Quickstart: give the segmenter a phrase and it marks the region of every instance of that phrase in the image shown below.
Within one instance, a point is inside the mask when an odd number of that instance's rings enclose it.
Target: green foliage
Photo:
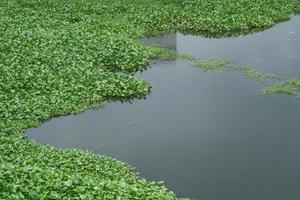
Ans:
[[[277,79],[277,76],[275,74],[262,72],[257,71],[256,69],[250,66],[246,66],[242,69],[244,70],[244,74],[247,79],[254,80],[261,83],[265,83],[267,79],[273,79],[271,80]]]
[[[225,67],[231,64],[232,64],[232,62],[227,60],[221,59],[211,59],[207,60],[201,60],[197,62],[194,62],[194,65],[204,70],[205,71],[214,71],[221,72],[225,70]]]
[[[300,0],[294,0],[293,10],[295,14],[300,14]]]
[[[143,46],[136,39],[164,32],[174,32],[178,30],[190,33],[223,35],[241,34],[268,27],[281,20],[286,19],[290,13],[299,11],[299,2],[291,0],[237,0],[233,1],[225,0],[210,1],[204,0],[114,0],[0,0],[0,7],[0,199],[146,199],[177,199],[173,193],[166,190],[163,185],[138,178],[131,167],[111,158],[77,150],[58,150],[48,146],[41,146],[27,140],[23,135],[26,128],[37,126],[43,121],[54,117],[83,111],[106,100],[126,100],[132,98],[142,98],[150,92],[150,84],[131,75],[137,71],[146,69],[151,61],[161,51],[156,48]],[[224,64],[222,62],[201,62],[202,67],[209,68]]]
[[[286,80],[276,84],[262,88],[260,91],[260,93],[264,95],[267,94],[284,94],[293,95],[299,97],[300,97],[300,80],[296,79],[292,79],[290,80]]]

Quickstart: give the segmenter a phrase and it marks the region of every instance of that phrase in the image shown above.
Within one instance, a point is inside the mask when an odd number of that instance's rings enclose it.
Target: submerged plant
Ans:
[[[211,71],[219,73],[226,72],[232,74],[240,74],[244,75],[246,79],[255,81],[264,85],[268,82],[274,84],[271,86],[265,86],[259,90],[259,94],[265,95],[268,94],[273,94],[277,93],[293,95],[296,96],[300,96],[300,80],[291,78],[291,79],[284,78],[272,73],[268,73],[259,71],[252,66],[248,65],[240,65],[234,64],[234,62],[229,60],[219,59],[201,59],[196,57],[196,56],[179,53],[174,50],[159,48],[155,50],[159,53],[159,59],[166,60],[174,60],[176,59],[188,62],[194,66],[204,71]]]
[[[216,71],[220,72],[225,70],[226,66],[227,66],[233,63],[232,62],[228,60],[220,59],[210,59],[206,60],[201,60],[197,62],[194,62],[193,64],[198,67],[204,70],[205,71]]]
[[[286,94],[293,95],[299,97],[300,97],[300,80],[296,79],[292,79],[290,80],[286,80],[276,84],[262,88],[260,91],[260,93],[264,95],[267,94]]]
[[[248,79],[258,81],[256,82],[264,83],[269,79],[273,80],[277,79],[277,76],[275,74],[262,72],[256,70],[254,67],[250,66],[245,66],[243,69],[245,77]]]
[[[230,64],[231,66],[233,63],[233,62],[228,60],[222,59],[204,59],[198,58],[195,56],[182,53],[178,53],[176,50],[163,49],[164,48],[160,49],[158,58],[162,60],[180,60],[184,61],[189,62],[194,66],[205,71],[209,71],[222,72],[227,67],[228,69]]]

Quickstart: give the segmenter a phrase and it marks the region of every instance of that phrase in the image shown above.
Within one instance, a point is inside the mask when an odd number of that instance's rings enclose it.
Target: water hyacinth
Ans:
[[[0,6],[0,199],[145,199],[178,199],[174,193],[169,191],[161,184],[139,178],[131,167],[126,164],[109,157],[96,155],[79,150],[60,150],[47,146],[38,145],[24,137],[24,129],[31,127],[38,126],[41,122],[57,116],[81,112],[106,100],[127,100],[133,98],[142,98],[150,92],[151,84],[130,74],[147,68],[152,59],[158,55],[157,49],[139,44],[138,39],[148,36],[178,31],[206,35],[221,36],[241,34],[270,27],[279,21],[288,19],[289,14],[299,12],[299,0],[237,0],[233,1],[225,0],[210,1],[204,0],[124,0],[17,0],[1,0]],[[292,87],[299,86],[293,81]]]

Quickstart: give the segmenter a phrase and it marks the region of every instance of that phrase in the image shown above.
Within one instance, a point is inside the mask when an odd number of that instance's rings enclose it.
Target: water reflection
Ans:
[[[135,100],[131,103],[108,103],[98,111],[88,111],[82,114],[54,119],[37,128],[27,130],[27,136],[43,144],[49,144],[61,148],[73,147],[91,150],[96,153],[108,155],[127,162],[136,167],[142,176],[154,180],[164,180],[167,187],[179,195],[208,200],[283,200],[291,200],[300,199],[300,133],[300,100],[288,95],[260,96],[255,92],[261,85],[238,76],[219,75],[203,72],[181,61],[157,62],[140,76],[152,82],[154,92],[145,100]],[[259,69],[284,75],[298,76],[300,72],[299,47],[299,17],[294,17],[291,21],[284,23],[264,32],[248,36],[216,40],[178,34],[169,38],[166,44],[182,53],[189,53],[202,58],[227,58],[243,64],[252,64]]]
[[[166,48],[172,50],[177,50],[177,34],[166,34],[168,35],[163,35],[159,37],[150,38],[144,39],[142,41],[144,44],[157,45],[161,47]]]

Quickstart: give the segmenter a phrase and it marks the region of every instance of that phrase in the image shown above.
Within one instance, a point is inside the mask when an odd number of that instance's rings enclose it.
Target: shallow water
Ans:
[[[43,124],[39,127],[27,130],[28,137],[42,144],[49,144],[61,148],[77,148],[88,149],[96,153],[111,156],[135,166],[140,176],[153,180],[163,180],[168,188],[180,196],[194,197],[198,199],[209,200],[300,200],[300,100],[292,96],[282,95],[261,96],[256,93],[261,85],[255,81],[246,80],[240,76],[204,72],[183,62],[177,60],[168,62],[158,62],[140,76],[153,83],[152,94],[145,100],[135,100],[131,103],[106,103],[104,107],[98,110],[91,110],[78,115],[57,118]],[[152,39],[152,42],[157,42],[183,53],[188,53],[203,58],[226,58],[241,64],[250,64],[260,70],[276,73],[283,76],[300,77],[300,17],[296,16],[291,20],[260,33],[228,39],[209,39],[193,36],[185,36],[181,34],[169,35],[161,39]]]

